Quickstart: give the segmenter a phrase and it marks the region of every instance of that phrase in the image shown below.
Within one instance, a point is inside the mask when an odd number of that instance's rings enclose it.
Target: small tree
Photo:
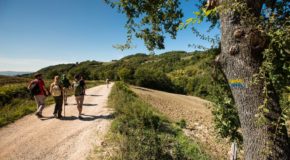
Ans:
[[[133,71],[130,69],[126,68],[122,68],[118,71],[118,75],[121,80],[125,82],[130,82],[128,81],[132,80],[133,76]]]

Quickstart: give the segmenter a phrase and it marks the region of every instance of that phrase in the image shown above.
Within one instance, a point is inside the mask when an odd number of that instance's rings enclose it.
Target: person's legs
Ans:
[[[37,111],[40,105],[39,98],[36,94],[34,97],[36,104],[37,109],[36,107]]]
[[[40,95],[40,100],[39,113],[42,114],[42,110],[44,109],[45,105],[45,98],[47,98],[43,95]]]
[[[84,95],[80,96],[80,110],[79,115],[81,115],[83,106],[84,99]]]
[[[36,113],[34,113],[38,116],[41,114],[38,112],[40,105],[40,99],[38,95],[35,95],[34,97],[36,104]]]
[[[35,96],[34,96],[37,106],[37,108],[36,115],[41,116],[42,115],[42,111],[45,106],[45,96],[43,95],[37,95]]]
[[[63,99],[63,98],[64,97],[60,96],[58,98],[58,103],[57,112],[59,119],[62,115],[61,116],[62,111]]]
[[[56,118],[56,116],[58,109],[58,97],[52,97],[54,98],[55,106],[53,114]]]
[[[79,118],[81,115],[82,111],[82,107],[84,99],[84,96],[76,96],[77,106],[79,113]]]
[[[80,113],[80,96],[75,96],[75,97],[77,104],[77,108]]]

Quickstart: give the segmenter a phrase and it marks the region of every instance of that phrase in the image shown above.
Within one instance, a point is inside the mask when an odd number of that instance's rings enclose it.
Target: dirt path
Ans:
[[[131,86],[132,90],[140,96],[144,100],[149,103],[163,113],[169,118],[173,121],[177,122],[183,119],[186,120],[187,126],[184,130],[185,134],[192,138],[196,141],[197,140],[201,146],[207,150],[208,154],[212,156],[212,159],[227,159],[228,155],[227,155],[230,148],[230,145],[221,139],[217,139],[214,130],[213,122],[213,118],[210,107],[210,102],[197,97],[175,94],[168,93],[144,88]]]
[[[68,98],[68,104],[66,107],[66,116],[61,120],[53,118],[52,115],[54,107],[52,106],[46,107],[43,112],[44,118],[40,119],[33,115],[29,115],[6,127],[0,129],[0,160],[19,160],[23,159],[28,160],[54,160],[58,159],[65,160],[81,160],[86,158],[94,146],[100,146],[103,138],[109,128],[112,117],[112,110],[106,107],[107,99],[113,84],[112,83],[108,89],[105,85],[98,86],[87,90],[83,107],[84,119],[80,120],[77,118],[78,114],[75,102],[74,97]]]

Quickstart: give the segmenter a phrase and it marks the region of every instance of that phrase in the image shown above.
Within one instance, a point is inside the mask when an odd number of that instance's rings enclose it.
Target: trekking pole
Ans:
[[[65,116],[65,90],[63,93],[63,102],[64,114],[64,118]]]

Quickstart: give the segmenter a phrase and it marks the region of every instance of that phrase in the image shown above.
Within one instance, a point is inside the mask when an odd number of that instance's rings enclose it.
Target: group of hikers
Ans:
[[[37,116],[40,118],[43,117],[42,114],[42,110],[44,109],[45,105],[45,100],[47,96],[51,94],[53,96],[55,103],[55,108],[53,114],[54,118],[62,118],[62,110],[63,102],[66,106],[67,104],[67,95],[69,90],[73,88],[75,98],[77,105],[78,113],[79,111],[78,118],[82,120],[82,109],[86,87],[85,81],[82,75],[78,74],[74,76],[74,80],[72,84],[70,82],[64,73],[60,78],[58,75],[54,77],[54,81],[50,84],[49,92],[46,88],[42,76],[43,75],[38,73],[34,75],[35,79],[31,81],[28,87],[34,97],[37,106],[37,110],[35,114]]]

